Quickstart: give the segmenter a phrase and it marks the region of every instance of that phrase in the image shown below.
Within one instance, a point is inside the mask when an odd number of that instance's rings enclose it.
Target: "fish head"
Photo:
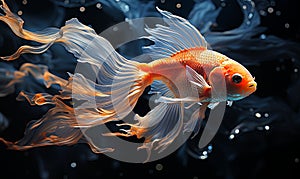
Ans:
[[[239,63],[231,59],[225,60],[227,61],[222,62],[223,73],[225,78],[227,94],[227,100],[234,101],[241,99],[248,96],[254,92],[255,92],[257,87],[257,82],[256,84],[255,79],[245,67]]]

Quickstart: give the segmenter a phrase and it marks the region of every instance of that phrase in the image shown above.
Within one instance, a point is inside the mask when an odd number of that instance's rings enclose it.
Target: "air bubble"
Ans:
[[[211,152],[213,148],[212,145],[209,145],[208,147],[208,151]]]
[[[276,71],[280,71],[281,70],[280,67],[276,67]]]
[[[262,117],[260,113],[256,112],[258,113],[255,113],[255,115],[257,118],[261,118]]]
[[[226,3],[224,2],[222,2],[221,5],[221,7],[226,7]]]
[[[259,12],[261,16],[266,16],[267,15],[266,11],[262,10],[259,11]]]
[[[102,7],[103,6],[99,3],[97,3],[96,6],[96,8],[101,9]]]
[[[77,166],[76,162],[73,162],[69,165],[73,168],[75,168]]]
[[[157,171],[159,171],[163,170],[163,165],[161,164],[157,164],[155,168],[156,168]]]
[[[17,13],[20,17],[23,13],[20,9]]]
[[[294,71],[296,73],[299,71],[298,68],[295,68]]]
[[[200,155],[200,159],[204,160],[205,159],[209,156],[205,155],[202,155],[201,157]]]
[[[250,20],[253,16],[253,13],[249,13],[248,17]]]
[[[79,11],[80,9],[80,12],[84,12],[85,11],[85,7],[81,6],[83,7],[80,7]]]
[[[276,2],[275,1],[271,1],[270,4],[271,6],[275,6],[276,4]]]
[[[279,16],[281,15],[281,11],[276,11],[276,15]]]
[[[261,34],[260,37],[260,39],[264,39],[262,40],[266,39],[266,35],[265,34]]]
[[[271,7],[269,7],[268,10],[269,13],[273,13],[274,11],[275,10]]]
[[[289,23],[285,23],[284,27],[285,25],[285,28],[289,28],[290,26],[290,24]]]

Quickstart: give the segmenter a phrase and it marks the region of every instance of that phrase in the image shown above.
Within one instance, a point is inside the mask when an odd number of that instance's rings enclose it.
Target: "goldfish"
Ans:
[[[162,15],[166,24],[157,24],[154,28],[146,27],[147,36],[140,37],[151,41],[155,44],[143,48],[145,53],[153,60],[148,63],[140,62],[127,59],[118,53],[106,39],[96,34],[92,28],[84,25],[74,18],[66,22],[65,26],[59,28],[50,28],[37,33],[23,29],[23,20],[18,16],[12,13],[3,0],[1,0],[2,4],[1,8],[5,14],[1,14],[0,20],[6,23],[16,35],[24,39],[41,43],[40,47],[25,45],[19,48],[13,55],[0,57],[4,60],[9,61],[17,59],[23,53],[41,54],[50,48],[53,43],[60,43],[82,63],[90,64],[97,73],[97,83],[85,78],[81,73],[70,75],[70,80],[63,80],[49,73],[40,72],[39,77],[43,76],[48,87],[52,84],[59,84],[62,89],[61,95],[55,96],[39,94],[32,95],[21,92],[29,102],[39,105],[51,103],[57,105],[46,116],[28,126],[24,138],[16,142],[9,142],[4,139],[0,138],[9,148],[18,150],[27,149],[32,147],[50,145],[74,144],[83,136],[78,133],[78,128],[90,128],[97,125],[102,125],[111,121],[121,121],[130,113],[147,87],[151,86],[150,94],[157,94],[155,101],[157,105],[144,116],[134,115],[135,123],[126,122],[118,126],[127,126],[131,128],[103,134],[103,136],[121,136],[125,137],[134,136],[145,139],[143,145],[138,148],[149,150],[149,155],[155,141],[159,149],[163,150],[167,147],[183,132],[197,131],[197,122],[205,118],[205,109],[216,107],[220,102],[241,100],[256,91],[257,85],[253,76],[242,64],[218,52],[211,49],[202,34],[188,21],[167,11],[157,8],[158,12]],[[62,104],[60,100],[72,98],[78,100],[83,100],[85,105],[79,105],[78,110],[84,110],[82,114],[75,117],[74,108]],[[185,112],[196,104],[196,109],[189,118],[185,118]],[[103,151],[92,143],[87,141],[94,151]],[[38,66],[26,65],[37,70]],[[67,116],[60,112],[69,111]]]

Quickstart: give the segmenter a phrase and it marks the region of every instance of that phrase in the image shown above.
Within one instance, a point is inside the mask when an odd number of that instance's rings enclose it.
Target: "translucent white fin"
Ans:
[[[23,53],[42,53],[55,43],[60,43],[81,62],[77,66],[75,74],[71,76],[68,82],[46,72],[44,68],[27,68],[31,74],[38,79],[42,79],[48,87],[52,84],[60,84],[63,94],[53,97],[46,94],[26,95],[34,98],[27,98],[31,103],[41,105],[50,103],[56,104],[58,107],[53,108],[45,117],[37,122],[27,126],[26,132],[23,140],[14,144],[15,148],[18,144],[20,148],[30,145],[31,147],[47,145],[54,145],[73,144],[78,142],[82,135],[80,128],[87,128],[102,124],[109,121],[121,120],[131,112],[135,105],[138,99],[149,84],[148,74],[139,69],[138,62],[130,61],[118,54],[107,40],[100,36],[91,28],[81,23],[75,18],[66,22],[65,26],[59,28],[49,28],[43,31],[36,33],[23,29],[23,20],[19,17],[11,12],[4,0],[0,0],[2,4],[1,8],[5,14],[0,14],[0,20],[6,23],[16,35],[24,39],[40,43],[40,46],[30,46],[26,45],[19,48],[17,52],[11,56],[3,57],[4,60],[13,60]],[[72,94],[72,107],[65,104],[60,100],[65,98],[66,93],[69,100]],[[80,65],[84,62],[84,67],[88,66],[92,70],[87,70]],[[0,138],[7,145],[13,144]],[[90,142],[90,146],[95,150],[95,148]],[[62,103],[60,107],[57,103]],[[37,69],[41,69],[41,71],[36,71]],[[84,69],[79,70],[80,67]]]
[[[216,102],[225,101],[227,100],[227,96],[226,83],[225,78],[223,74],[223,70],[222,67],[215,67],[211,72],[209,76],[209,82],[212,88],[211,95],[212,93],[212,97]],[[214,101],[210,101],[213,102]]]
[[[196,136],[198,133],[200,129],[202,120],[205,118],[205,112],[207,108],[208,104],[209,103],[204,103],[193,112],[189,120],[185,123],[184,124],[184,128],[183,132],[194,132],[194,136],[193,134],[192,138]]]
[[[186,66],[186,74],[187,78],[190,82],[192,85],[193,86],[198,90],[199,94],[201,94],[206,90],[210,88],[211,88],[207,83],[203,77],[190,67],[187,64]]]
[[[145,141],[139,149],[146,149],[148,153],[148,158],[146,161],[150,158],[151,151],[155,142],[155,150],[163,151],[169,145],[173,142],[180,132],[182,128],[183,122],[183,105],[179,103],[168,104],[166,103],[161,103],[149,112],[146,116],[142,117],[136,115],[134,119],[139,122],[134,125],[130,125],[131,129],[127,131],[130,135],[135,135],[139,138],[145,137]]]
[[[189,22],[185,19],[181,17],[174,15],[169,12],[161,10],[158,7],[157,10],[163,15],[164,21],[168,26],[157,24],[156,28],[152,28],[146,27],[145,31],[151,35],[142,37],[151,40],[156,44],[149,46],[143,48],[145,52],[150,54],[152,58],[157,59],[168,57],[182,50],[187,49],[198,47],[202,47],[207,48],[208,44],[204,38],[196,28]]]
[[[162,96],[155,100],[156,103],[162,102],[163,103],[176,103],[185,102],[192,103],[190,102],[195,102],[199,101],[199,98],[192,97],[178,98],[173,98]]]
[[[164,95],[169,92],[170,92],[170,90],[162,81],[154,80],[152,84],[151,85],[151,90],[147,93],[150,94],[158,94],[163,96]]]

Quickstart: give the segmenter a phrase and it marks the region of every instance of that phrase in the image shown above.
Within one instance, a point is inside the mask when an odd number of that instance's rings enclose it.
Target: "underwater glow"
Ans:
[[[146,28],[145,31],[150,35],[141,37],[153,41],[154,45],[144,47],[145,52],[155,61],[146,64],[128,60],[117,53],[106,39],[95,34],[94,30],[82,24],[76,19],[71,19],[60,29],[47,29],[40,33],[35,33],[23,29],[23,20],[11,12],[3,0],[2,9],[6,15],[0,16],[0,20],[6,23],[16,35],[27,40],[39,42],[42,46],[31,46],[25,45],[21,47],[11,56],[1,57],[5,60],[10,61],[19,58],[21,54],[28,53],[40,54],[46,51],[55,43],[60,43],[71,53],[78,58],[78,62],[88,65],[97,75],[97,83],[84,77],[82,73],[76,72],[67,80],[58,77],[48,71],[46,66],[38,66],[31,64],[23,64],[24,68],[35,78],[42,80],[47,88],[55,84],[61,86],[60,94],[54,95],[43,93],[32,94],[25,92],[20,92],[19,99],[23,97],[32,105],[55,104],[42,119],[28,125],[23,139],[13,143],[0,138],[10,149],[22,150],[34,147],[50,145],[69,145],[74,144],[83,139],[83,135],[88,132],[90,128],[110,122],[122,120],[126,122],[117,126],[122,127],[116,132],[100,132],[103,137],[121,136],[126,137],[135,136],[139,139],[144,138],[144,143],[136,149],[146,149],[148,155],[145,161],[149,161],[152,150],[164,151],[177,138],[184,133],[195,131],[195,136],[198,130],[196,125],[204,119],[206,108],[217,109],[220,102],[233,101],[239,100],[253,93],[256,89],[256,83],[247,69],[237,62],[217,52],[207,49],[208,45],[206,41],[196,28],[187,21],[166,11],[157,10],[163,15],[168,26],[156,25],[156,29]],[[133,109],[145,89],[148,85],[153,85],[152,94],[156,93],[160,95],[155,101],[158,105],[144,116],[134,115],[137,124],[123,120]],[[90,136],[85,136],[92,150],[97,153],[108,152],[113,152],[116,148],[108,147],[103,148],[89,140]],[[208,133],[204,130],[203,135],[206,139],[200,138],[199,148],[205,147],[212,137],[205,137]],[[208,119],[207,127],[215,129],[215,133],[221,122],[210,124]],[[188,111],[193,113],[190,118],[184,117]],[[63,100],[74,100],[68,105]],[[191,107],[184,106],[199,106],[191,111]],[[123,126],[129,126],[131,129],[124,129]],[[222,119],[222,114],[218,114],[218,118]],[[82,6],[81,12],[86,11]],[[154,81],[159,81],[154,86]]]
[[[158,17],[162,15],[153,7],[157,6],[163,9],[186,18],[199,30],[209,44],[208,48],[222,53],[244,65],[253,75],[259,85],[258,90],[252,95],[239,101],[228,103],[222,123],[213,139],[209,141],[207,146],[199,149],[199,142],[208,123],[207,117],[197,123],[189,123],[198,130],[187,130],[192,134],[178,151],[174,152],[179,160],[170,162],[192,172],[187,173],[187,178],[202,178],[204,170],[210,171],[208,175],[233,177],[275,175],[280,172],[288,174],[286,166],[297,169],[299,161],[298,148],[296,144],[299,139],[299,65],[299,37],[295,36],[296,41],[283,38],[287,36],[291,37],[298,25],[291,19],[286,18],[288,11],[281,6],[287,4],[279,0],[274,1],[226,0],[215,1],[207,0],[196,0],[192,2],[150,1],[132,1],[128,0],[110,1],[70,1],[49,0],[44,3],[53,10],[41,12],[41,16],[36,18],[30,10],[35,1],[8,2],[12,11],[21,16],[25,20],[24,29],[34,33],[49,27],[63,27],[63,21],[72,17],[78,17],[81,23],[87,25],[98,33],[116,21],[124,21],[131,25],[131,30],[142,36],[150,35],[144,31],[146,22],[135,23],[134,18],[147,16]],[[8,62],[0,61],[0,90],[2,110],[0,114],[0,134],[2,138],[11,141],[16,141],[22,138],[25,124],[29,122],[28,128],[37,129],[34,125],[35,120],[44,121],[48,124],[52,121],[46,119],[41,115],[54,116],[55,121],[66,120],[67,123],[77,120],[73,125],[84,124],[87,117],[91,117],[91,124],[98,120],[97,116],[100,111],[80,107],[83,103],[89,106],[94,104],[74,100],[71,89],[77,84],[74,96],[81,99],[85,98],[97,102],[90,94],[95,88],[93,79],[83,75],[76,74],[77,57],[67,54],[60,45],[51,44],[49,48],[43,53],[34,55],[24,53],[15,60]],[[91,146],[94,152],[103,152],[121,154],[111,145],[100,146],[108,141],[94,140],[86,140],[86,136],[99,135],[103,138],[116,137],[110,133],[126,135],[118,138],[123,141],[136,141],[136,148],[144,143],[144,138],[139,139],[127,136],[131,125],[135,125],[134,114],[144,116],[158,104],[169,100],[169,96],[165,98],[158,98],[165,93],[156,89],[167,87],[154,81],[139,98],[135,106],[129,107],[135,111],[127,117],[125,121],[110,121],[88,130],[69,130],[67,125],[62,124],[60,129],[54,126],[41,128],[41,131],[46,130],[53,132],[45,135],[43,139],[30,135],[25,139],[41,142],[46,145],[54,141],[61,145],[71,145],[71,148],[55,147],[53,151],[76,150],[77,143],[97,142]],[[20,45],[25,44],[36,47],[42,43],[23,41],[17,38],[6,25],[1,23],[0,46],[5,47],[1,49],[1,56],[9,55],[16,51]],[[123,57],[141,62],[148,62],[153,59],[141,58],[132,58],[145,52],[139,47],[150,45],[146,42],[139,40],[135,43],[125,44],[111,43]],[[73,172],[81,170],[83,160],[101,163],[100,160],[108,160],[99,155],[89,153],[89,148],[76,152],[80,159],[74,158],[67,161],[65,168],[71,168]],[[51,151],[53,147],[44,147],[24,151],[24,157],[34,154],[33,158],[39,163],[39,176],[51,176],[51,170],[44,156],[39,156],[41,151]],[[170,165],[162,160],[146,168],[147,175],[156,176],[169,171]],[[127,177],[130,169],[124,170],[124,164],[115,161],[107,164],[116,170],[113,174],[119,177]],[[68,143],[58,143],[66,138],[65,131],[73,133]],[[104,126],[108,128],[106,136],[101,135],[99,127]],[[184,110],[186,120],[194,114],[190,111]],[[120,26],[115,26],[110,31],[122,33]],[[99,13],[99,19],[92,19],[91,11]],[[233,26],[224,27],[224,23],[229,24],[234,21],[240,21]],[[155,170],[156,164],[161,164],[164,170]],[[81,95],[87,85],[89,89],[87,93]],[[94,76],[95,67],[88,68]],[[278,155],[279,150],[285,151],[285,155]],[[74,80],[83,81],[85,77],[84,86]],[[276,165],[281,167],[275,170],[270,169]],[[93,96],[101,97],[102,93],[97,93]],[[173,153],[173,158],[166,158],[167,162],[175,158]],[[5,155],[11,151],[2,150]],[[107,81],[97,77],[96,84],[99,80]],[[192,111],[198,106],[191,106]],[[9,160],[9,155],[2,157]],[[94,172],[98,177],[103,175]],[[63,138],[55,138],[59,134]],[[196,170],[191,166],[199,166]],[[90,45],[87,51],[93,49]],[[26,115],[17,116],[25,112]],[[22,145],[29,145],[25,141]],[[153,150],[151,156],[156,155]],[[150,23],[149,28],[154,28]],[[109,70],[109,65],[104,69]],[[130,125],[124,126],[124,122]],[[236,163],[241,164],[237,168]],[[284,160],[281,164],[277,162]],[[249,175],[250,170],[254,172]],[[271,19],[276,21],[267,21]]]

